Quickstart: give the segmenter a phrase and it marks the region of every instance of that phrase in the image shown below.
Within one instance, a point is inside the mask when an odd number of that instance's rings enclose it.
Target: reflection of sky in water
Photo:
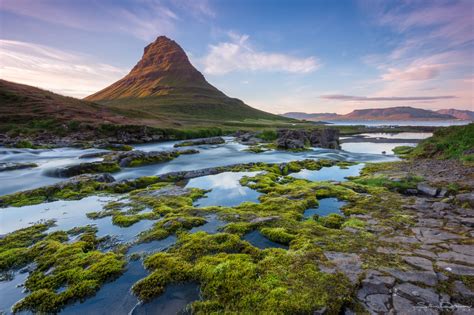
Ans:
[[[399,133],[363,133],[359,135],[362,136],[369,138],[377,138],[398,139],[425,139],[432,136],[432,133],[426,132],[403,132]]]
[[[227,138],[228,143],[220,145],[208,145],[198,146],[199,154],[183,155],[169,162],[133,168],[125,168],[121,171],[112,175],[118,180],[148,176],[170,172],[192,170],[243,163],[257,162],[276,163],[307,159],[332,159],[363,162],[386,161],[394,160],[393,156],[382,156],[380,150],[375,150],[376,154],[362,152],[356,153],[335,150],[316,148],[312,150],[303,152],[272,151],[256,154],[244,150],[248,147],[229,140],[233,138]],[[77,159],[81,155],[87,153],[98,152],[102,150],[89,149],[85,150],[65,148],[59,148],[52,150],[39,150],[17,149],[13,150],[0,147],[0,151],[6,154],[0,154],[0,162],[33,162],[41,165],[37,168],[0,172],[0,195],[12,193],[17,191],[35,188],[56,183],[65,179],[44,176],[44,172],[58,167],[76,163],[96,161],[101,159]],[[164,142],[139,145],[135,146],[135,149],[147,151],[159,151],[173,149],[174,142]]]
[[[270,248],[281,248],[286,249],[289,247],[288,246],[274,242],[270,240],[261,234],[258,230],[254,230],[244,236],[244,240],[245,240],[254,246],[261,249]]]
[[[327,120],[325,121],[337,125],[354,125],[377,126],[442,126],[461,125],[465,125],[470,123],[470,121],[451,120],[443,121],[428,121],[412,120],[414,121],[406,120],[398,120],[394,121],[380,120],[341,120],[337,121]]]
[[[211,214],[205,218],[207,222],[203,225],[197,227],[193,227],[190,231],[190,233],[194,233],[199,231],[203,231],[209,234],[214,234],[218,232],[220,227],[225,226],[226,222],[219,219],[218,219],[217,215],[213,214]]]
[[[199,286],[195,283],[181,283],[177,284],[169,284],[166,288],[163,294],[147,303],[140,304],[129,314],[134,315],[144,315],[167,314],[187,314],[185,311],[186,306],[190,303],[200,299],[200,291]]]
[[[247,176],[252,177],[260,172],[225,172],[220,174],[207,176],[191,179],[186,186],[188,188],[192,187],[195,188],[199,188],[208,190],[210,189],[213,191],[206,193],[206,197],[198,199],[195,203],[196,206],[204,207],[209,206],[235,206],[245,201],[258,202],[258,197],[260,193],[247,187],[241,186],[239,182],[242,177]]]
[[[28,273],[15,272],[13,280],[9,281],[0,281],[0,314],[9,314],[12,306],[21,299],[27,295],[23,292],[24,288],[21,286],[25,281],[28,275]]]
[[[305,210],[304,214],[302,215],[306,218],[310,218],[314,215],[317,214],[320,216],[326,216],[329,214],[334,213],[343,215],[342,214],[341,207],[343,207],[346,203],[346,202],[338,200],[337,198],[324,198],[320,200],[318,200],[319,204],[320,205],[316,208],[312,208]]]
[[[130,291],[130,289],[135,282],[147,276],[147,272],[139,259],[134,261],[130,261],[124,274],[112,282],[107,283],[99,290],[95,296],[84,301],[83,303],[77,302],[65,308],[60,314],[108,314],[125,315],[129,314],[134,307],[138,303],[138,299]]]
[[[362,153],[381,154],[384,150],[388,156],[393,155],[393,148],[400,146],[412,146],[412,147],[416,146],[416,143],[379,143],[361,142],[356,143],[341,143],[342,150],[343,150],[355,153]]]
[[[337,166],[328,167],[324,167],[319,170],[310,170],[304,169],[299,172],[288,175],[295,178],[306,179],[312,181],[346,181],[345,177],[352,176],[358,176],[361,170],[365,165],[361,163],[362,164],[358,164],[350,166],[346,169],[342,169]]]
[[[61,201],[21,207],[12,207],[0,209],[0,234],[9,233],[18,229],[24,228],[40,221],[55,219],[56,223],[49,231],[68,230],[78,226],[93,225],[97,226],[98,230],[97,236],[101,237],[107,235],[115,235],[121,240],[126,242],[130,241],[140,232],[149,228],[153,225],[154,221],[150,220],[143,220],[129,227],[123,228],[112,224],[111,216],[95,220],[89,219],[86,215],[88,212],[101,211],[104,205],[114,199],[111,197],[104,197],[92,196],[79,200]]]

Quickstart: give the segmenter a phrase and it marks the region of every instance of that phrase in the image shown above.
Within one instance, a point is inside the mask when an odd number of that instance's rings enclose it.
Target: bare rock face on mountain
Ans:
[[[277,132],[277,145],[279,148],[292,150],[297,149],[303,149],[308,146],[315,147],[327,148],[332,149],[340,149],[339,138],[339,130],[335,129],[325,129],[303,130],[279,129]]]
[[[230,98],[206,81],[203,75],[192,65],[183,49],[174,41],[164,36],[160,36],[152,43],[145,47],[142,58],[130,72],[123,78],[102,90],[85,98],[87,100],[96,102],[126,111],[133,111],[134,116],[145,118],[153,117],[186,119],[193,118],[215,120],[232,120],[257,119],[282,120],[282,117],[255,109],[234,98]]]

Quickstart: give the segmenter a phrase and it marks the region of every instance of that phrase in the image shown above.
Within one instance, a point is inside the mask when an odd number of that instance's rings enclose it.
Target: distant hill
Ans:
[[[24,124],[42,120],[54,120],[58,122],[68,122],[75,121],[93,124],[100,123],[112,123],[116,124],[133,123],[133,120],[120,115],[101,105],[86,101],[60,95],[31,86],[16,83],[0,79],[0,124]]]
[[[217,120],[236,120],[253,119],[288,120],[279,116],[255,109],[234,98],[229,97],[207,82],[203,75],[193,67],[183,49],[174,41],[164,36],[160,36],[152,43],[145,47],[143,56],[133,69],[125,77],[100,91],[85,98],[85,100],[92,101],[122,110],[133,110],[136,115],[147,118],[164,116],[168,117]]]
[[[323,119],[330,120],[336,119],[341,116],[335,113],[313,113],[293,112],[290,112],[282,114],[282,116],[295,119],[306,120],[312,121],[325,120]]]
[[[434,111],[417,108],[403,106],[401,107],[380,108],[370,109],[364,109],[356,110],[344,115],[340,115],[332,113],[317,113],[309,114],[298,112],[294,112],[283,114],[283,116],[298,119],[304,119],[313,121],[320,120],[385,120],[389,121],[398,120],[451,120],[457,118],[450,114],[436,112]]]
[[[442,114],[450,115],[458,119],[465,120],[469,120],[474,121],[474,111],[465,110],[451,109],[440,109],[442,110],[438,110],[435,112]]]

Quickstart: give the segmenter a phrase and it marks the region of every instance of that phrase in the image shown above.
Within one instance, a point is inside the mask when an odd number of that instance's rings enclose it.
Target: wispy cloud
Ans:
[[[93,93],[112,83],[124,75],[127,70],[94,61],[91,57],[71,52],[67,52],[49,47],[25,42],[6,40],[0,40],[0,77],[7,80],[35,86],[46,89],[65,95],[77,97],[83,97]]]
[[[451,95],[443,96],[419,96],[397,97],[372,97],[360,96],[340,95],[336,94],[334,95],[321,95],[320,98],[329,100],[352,101],[361,101],[365,102],[365,101],[369,102],[376,101],[428,101],[432,100],[453,99],[457,97]]]
[[[253,48],[249,41],[249,35],[242,35],[231,32],[229,34],[230,41],[218,43],[217,45],[211,45],[208,54],[203,58],[204,72],[210,74],[219,75],[237,71],[277,71],[293,73],[307,73],[312,72],[318,69],[320,65],[319,60],[315,57],[310,57],[302,58],[280,53],[261,51]]]
[[[99,32],[121,32],[148,41],[161,34],[170,35],[176,30],[177,23],[183,19],[181,15],[190,15],[198,19],[216,16],[206,0],[178,0],[174,1],[164,0],[140,0],[135,2],[113,1],[101,1],[85,0],[81,1],[27,0],[2,0],[0,10],[11,12],[20,15],[27,16],[50,23],[83,30]]]

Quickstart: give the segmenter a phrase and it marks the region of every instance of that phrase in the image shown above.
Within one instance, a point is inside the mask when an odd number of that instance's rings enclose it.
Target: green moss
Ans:
[[[349,218],[349,219],[345,221],[342,225],[342,228],[348,227],[353,228],[360,229],[364,229],[366,225],[365,221],[355,218]]]
[[[414,151],[414,147],[410,146],[398,146],[392,149],[395,155],[397,155],[401,157],[405,157]]]
[[[333,229],[340,229],[344,222],[344,217],[338,214],[332,213],[328,215],[323,217],[318,217],[316,221],[325,227]]]
[[[278,243],[285,244],[289,244],[295,237],[295,235],[287,232],[287,229],[279,227],[275,228],[262,228],[260,231],[264,236],[273,241]]]

